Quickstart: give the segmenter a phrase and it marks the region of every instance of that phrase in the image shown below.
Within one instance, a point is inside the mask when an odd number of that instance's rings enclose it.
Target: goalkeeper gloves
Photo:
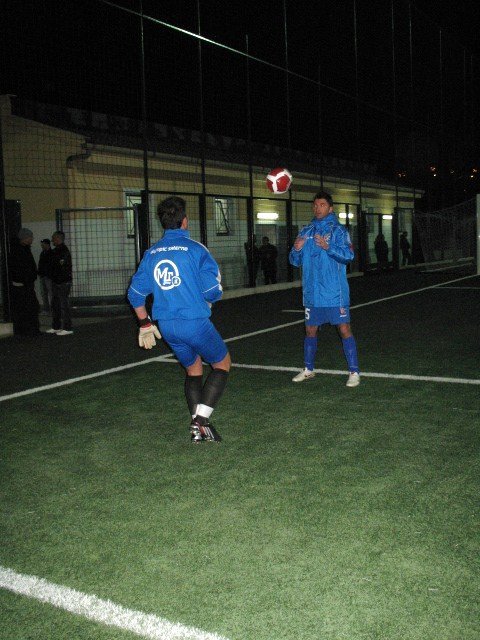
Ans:
[[[148,316],[147,318],[140,320],[140,325],[138,338],[139,346],[146,349],[150,349],[156,345],[156,338],[161,339],[161,335],[156,325],[152,323],[151,319]]]

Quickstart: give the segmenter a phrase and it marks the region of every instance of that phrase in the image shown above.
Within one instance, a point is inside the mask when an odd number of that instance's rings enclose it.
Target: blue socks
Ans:
[[[358,358],[355,338],[352,336],[348,337],[350,338],[342,339],[343,349],[348,366],[349,372],[355,372],[359,373]]]
[[[359,373],[359,369],[356,342],[354,336],[349,336],[351,337],[342,340],[342,344],[349,371]],[[305,367],[309,370],[314,370],[315,366],[315,358],[317,350],[317,337],[304,337],[304,357]]]
[[[314,369],[315,357],[317,350],[317,337],[304,337],[304,358],[305,366],[307,369],[312,371]]]

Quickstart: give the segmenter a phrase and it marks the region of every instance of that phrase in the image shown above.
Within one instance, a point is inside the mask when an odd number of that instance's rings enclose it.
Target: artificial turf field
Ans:
[[[2,373],[0,478],[1,482],[0,579],[7,583],[0,591],[0,639],[127,639],[139,636],[123,624],[118,628],[38,601],[39,594],[28,596],[13,592],[23,576],[31,576],[108,601],[136,613],[185,626],[141,631],[148,638],[204,640],[212,633],[229,640],[417,639],[471,640],[479,638],[478,452],[480,420],[479,332],[480,278],[457,272],[426,274],[413,271],[351,279],[352,319],[363,374],[360,388],[347,389],[340,343],[331,327],[320,332],[317,367],[327,372],[295,386],[290,379],[302,366],[301,290],[293,289],[229,300],[217,304],[213,319],[228,342],[234,364],[228,386],[213,418],[225,441],[192,446],[188,438],[188,414],[183,396],[183,373],[171,358],[146,361],[170,353],[163,344],[153,353],[135,348],[136,326],[129,317],[78,325],[73,336],[21,341],[12,337],[0,341]],[[63,385],[63,381],[142,361],[139,366]],[[44,385],[57,386],[24,395],[14,395]]]

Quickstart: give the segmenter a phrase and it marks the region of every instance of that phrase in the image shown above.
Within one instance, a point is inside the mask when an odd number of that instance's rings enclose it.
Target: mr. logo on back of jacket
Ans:
[[[180,285],[181,284],[181,280],[178,269],[173,261],[164,259],[157,263],[154,269],[154,279],[162,290],[168,290]]]

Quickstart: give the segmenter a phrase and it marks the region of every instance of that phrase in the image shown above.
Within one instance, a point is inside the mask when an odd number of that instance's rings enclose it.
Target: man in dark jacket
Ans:
[[[400,247],[402,254],[402,266],[410,265],[412,261],[410,249],[410,243],[407,237],[409,232],[403,231],[400,237]]]
[[[41,293],[42,297],[43,309],[42,313],[49,314],[51,310],[52,292],[52,283],[50,275],[51,266],[50,264],[52,253],[50,241],[48,238],[41,240],[42,251],[39,257],[38,266],[38,274],[40,278]]]
[[[73,334],[69,300],[69,295],[72,283],[72,261],[70,251],[64,243],[65,234],[61,231],[56,231],[52,236],[52,241],[54,245],[52,252],[50,264],[50,271],[52,283],[52,328],[46,332],[62,336]]]
[[[255,286],[258,273],[260,262],[259,248],[256,244],[256,237],[254,234],[253,239],[253,243],[249,240],[244,243],[244,247],[246,256],[248,272],[248,287],[252,282]]]
[[[379,270],[384,270],[388,269],[388,258],[389,250],[388,245],[383,234],[379,233],[376,238],[374,242],[374,248],[377,260],[377,266]]]
[[[277,280],[277,258],[278,252],[275,245],[271,244],[268,237],[264,236],[262,239],[262,245],[259,249],[259,254],[262,270],[264,274],[264,284],[276,284]]]
[[[33,240],[33,232],[26,228],[22,228],[17,235],[18,241],[13,244],[8,257],[8,261],[12,307],[12,315],[14,334],[22,336],[32,336],[40,334],[39,323],[39,305],[34,286],[37,275],[37,267],[31,251],[31,247]]]

